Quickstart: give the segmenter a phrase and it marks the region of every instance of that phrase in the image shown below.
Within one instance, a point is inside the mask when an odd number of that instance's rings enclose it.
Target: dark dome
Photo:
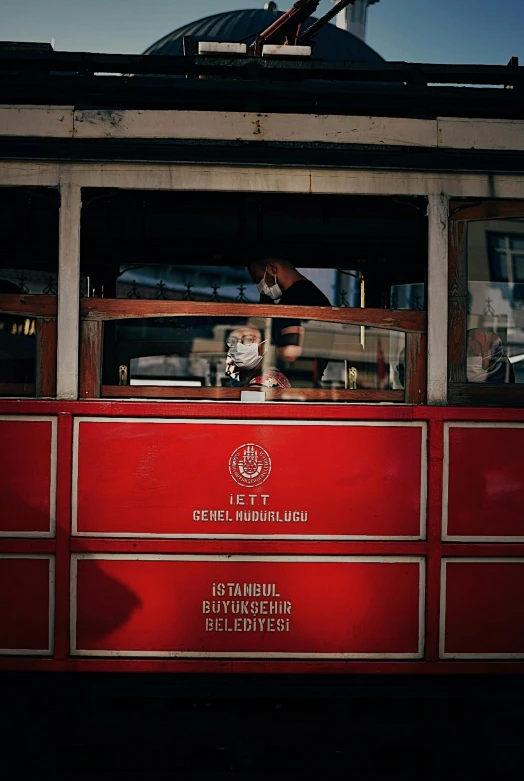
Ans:
[[[251,43],[257,34],[265,29],[283,14],[280,10],[250,9],[216,14],[185,25],[170,33],[149,47],[143,54],[183,55],[183,36],[192,36],[202,41],[229,42],[241,42]],[[373,63],[384,59],[357,37],[331,24],[326,24],[314,38],[313,56],[326,60],[336,60]],[[303,29],[307,29],[316,19],[312,17],[305,22]]]

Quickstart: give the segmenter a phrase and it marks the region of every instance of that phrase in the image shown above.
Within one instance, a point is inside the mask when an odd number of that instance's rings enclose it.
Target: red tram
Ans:
[[[7,670],[384,673],[519,672],[524,658],[524,128],[521,67],[330,63],[299,57],[246,56],[214,48],[179,58],[88,55],[0,47],[0,220],[3,249],[0,273],[0,440],[2,450],[0,536],[0,667]],[[322,289],[332,306],[262,303],[245,265],[283,263]],[[230,371],[232,345],[265,344],[255,376]],[[297,333],[298,358],[278,362],[278,332]],[[287,383],[274,381],[277,364]]]

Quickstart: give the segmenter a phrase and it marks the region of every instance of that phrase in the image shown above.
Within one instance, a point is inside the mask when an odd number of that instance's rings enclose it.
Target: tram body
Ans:
[[[0,291],[4,334],[32,340],[33,380],[11,374],[1,385],[0,668],[11,670],[174,672],[470,673],[521,672],[524,653],[524,396],[520,361],[524,270],[524,119],[516,98],[524,80],[521,68],[479,70],[476,77],[514,86],[515,90],[420,89],[423,118],[405,111],[417,92],[406,76],[423,66],[405,66],[396,83],[363,70],[354,88],[342,64],[317,110],[321,65],[277,61],[281,94],[294,94],[299,109],[277,109],[278,90],[239,72],[243,62],[214,56],[179,58],[194,78],[166,82],[149,76],[94,76],[95,72],[151,73],[151,58],[83,57],[93,75],[82,75],[74,55],[2,53],[0,193],[19,216],[42,196],[55,216],[31,224],[36,238],[41,224],[53,225],[49,252],[31,272],[37,237],[24,253],[23,219],[14,231],[22,249],[11,246],[4,280],[19,287]],[[245,298],[232,269],[226,279],[236,290],[225,299],[201,293],[195,271],[213,256],[222,275],[228,253],[243,270],[263,218],[279,241],[298,224],[315,223],[306,203],[337,216],[328,228],[312,227],[312,254],[300,243],[303,270],[328,267],[321,246],[339,256],[347,237],[325,244],[347,220],[356,250],[331,264],[339,298],[331,308],[271,307]],[[328,333],[330,381],[296,379],[289,389],[224,385],[224,334],[247,320],[269,329],[277,317],[306,320],[304,377]],[[154,278],[147,295],[138,276],[143,234],[133,234],[139,201],[166,226],[174,213],[185,215],[176,228],[188,270],[172,299]],[[473,354],[472,331],[500,335],[515,382],[472,381]],[[370,218],[380,231],[399,231],[382,267],[380,235],[357,237],[359,221]],[[374,276],[387,266],[388,285],[412,296],[407,307],[384,300]],[[217,237],[232,213],[245,237],[243,245]],[[342,266],[368,282],[368,298],[357,302],[361,290],[336,275]],[[425,257],[413,276],[402,251],[417,230],[422,238],[408,251]],[[121,239],[126,245],[112,278],[106,271]],[[489,117],[478,112],[486,92],[497,93]],[[56,249],[56,291],[46,276]],[[413,306],[415,286],[422,286],[424,304]],[[426,80],[444,83],[447,69],[441,71]],[[153,252],[164,253],[161,228]],[[461,81],[448,65],[450,83]]]

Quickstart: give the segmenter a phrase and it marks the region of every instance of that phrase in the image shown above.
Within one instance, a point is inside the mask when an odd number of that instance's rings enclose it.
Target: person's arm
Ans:
[[[277,349],[278,356],[280,360],[292,363],[296,361],[301,356],[303,347],[304,335],[304,328],[300,325],[299,321],[291,321],[296,324],[288,324],[290,321],[284,321],[284,326],[280,332],[279,345]]]
[[[274,320],[272,329],[273,335],[273,341],[276,348],[278,359],[283,362],[288,362],[293,363],[299,358],[302,352],[304,337],[304,330],[299,320],[279,318]]]

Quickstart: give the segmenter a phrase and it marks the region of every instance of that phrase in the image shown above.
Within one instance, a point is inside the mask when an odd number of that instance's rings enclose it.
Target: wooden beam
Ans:
[[[45,319],[39,318],[36,322],[36,397],[55,397],[56,393],[56,372],[57,362],[56,358],[57,350],[57,323],[56,319]]]
[[[82,321],[81,328],[80,369],[80,382],[79,397],[83,399],[99,398],[101,389],[102,349],[102,333],[103,325],[101,321]]]
[[[5,396],[14,397],[34,397],[35,393],[35,385],[30,383],[6,383],[0,383],[0,396],[5,397]]]
[[[466,382],[467,308],[467,294],[468,290],[467,269],[467,223],[452,220],[449,224],[449,278],[448,282],[449,294],[448,356],[448,379],[450,383],[457,382]]]
[[[480,202],[473,202],[470,200],[455,200],[450,201],[450,219],[453,221],[464,221],[488,219],[519,218],[524,218],[524,200],[491,200],[487,199]]]
[[[258,317],[289,318],[305,320],[314,320],[367,326],[405,332],[422,333],[426,332],[426,313],[421,311],[378,309],[323,307],[281,306],[254,304],[170,301],[115,299],[82,299],[80,306],[83,319],[102,321],[113,320],[180,316],[187,317]]]
[[[52,318],[57,316],[57,296],[28,294],[0,294],[0,312],[4,314],[25,316],[39,318]]]
[[[406,359],[405,402],[413,404],[426,404],[426,399],[427,345],[427,340],[426,335],[420,334],[406,334]]]
[[[450,384],[448,392],[449,403],[455,405],[502,407],[520,407],[524,406],[524,384],[506,384],[472,383],[465,382]]]
[[[212,388],[148,386],[133,386],[103,385],[102,390],[102,398],[136,398],[197,399],[240,400],[241,390],[260,391],[265,392],[265,399],[272,401],[292,401],[325,402],[329,401],[360,402],[404,402],[404,390],[375,390],[307,389],[293,388],[289,389],[245,388]]]

